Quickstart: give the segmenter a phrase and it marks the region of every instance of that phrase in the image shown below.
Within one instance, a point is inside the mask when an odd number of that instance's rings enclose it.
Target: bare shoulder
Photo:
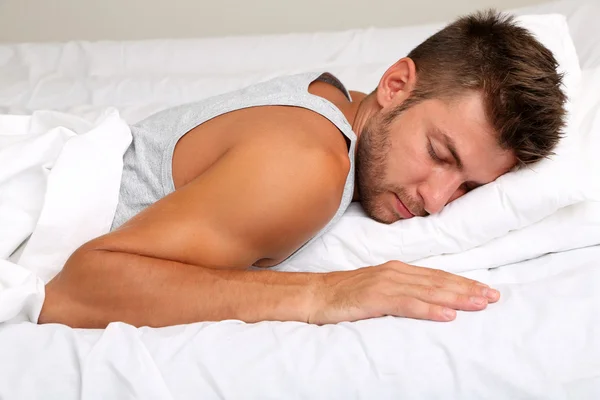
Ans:
[[[273,224],[270,229],[275,232],[283,230],[289,231],[292,227],[308,234],[303,235],[302,243],[310,238],[326,225],[335,214],[340,204],[350,166],[350,162],[345,138],[335,125],[325,118],[309,110],[293,107],[284,109],[281,115],[272,114],[268,124],[274,124],[246,143],[240,152],[261,160],[254,173],[265,178],[265,184],[270,181],[273,188],[278,188],[277,192],[270,192],[271,199],[264,199],[265,204],[272,203],[293,225],[282,227],[283,219],[273,218],[268,222]],[[271,242],[279,238],[269,238]]]
[[[286,257],[317,233],[332,219],[340,205],[349,168],[348,157],[344,158],[327,143],[318,144],[306,138],[311,133],[293,132],[299,136],[294,140],[284,140],[278,135],[268,139],[268,143],[257,141],[243,150],[243,158],[261,159],[261,163],[252,168],[253,179],[260,179],[260,204],[253,208],[260,210],[257,214],[265,216],[260,221],[262,236],[255,236],[255,247],[269,249],[264,265],[270,265],[269,259],[277,261]]]
[[[344,136],[335,124],[322,115],[311,110],[300,107],[280,106],[265,106],[255,108],[245,122],[252,126],[246,126],[247,136],[251,139],[258,139],[281,140],[295,146],[318,148],[336,153],[343,158],[347,158],[348,150]]]
[[[257,108],[251,120],[246,122],[251,124],[244,138],[237,145],[241,152],[254,153],[264,161],[267,168],[275,168],[292,173],[299,179],[310,178],[313,185],[317,185],[324,195],[337,195],[341,196],[350,166],[347,142],[345,137],[335,125],[325,117],[310,110],[298,107],[286,107],[276,106]]]

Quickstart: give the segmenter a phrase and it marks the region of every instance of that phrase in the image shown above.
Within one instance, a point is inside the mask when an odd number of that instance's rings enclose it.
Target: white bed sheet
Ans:
[[[201,323],[160,329],[136,328],[117,322],[105,330],[75,330],[59,325],[38,326],[30,323],[0,324],[0,399],[143,398],[252,398],[363,399],[410,398],[495,398],[600,399],[600,283],[600,246],[559,253],[499,268],[469,271],[466,275],[498,286],[503,294],[502,301],[482,313],[460,313],[456,322],[445,324],[390,318],[319,327],[296,323],[264,323],[249,325],[236,321]],[[144,61],[128,58],[129,65],[114,66],[102,59],[81,60],[91,54],[88,44],[73,43],[57,51],[51,47],[32,45],[19,49],[33,68],[23,69],[19,65],[5,64],[0,75],[0,111],[29,113],[36,108],[59,109],[86,116],[97,115],[109,105],[117,105],[131,123],[163,107],[198,97],[198,89],[209,86],[199,77],[188,79],[195,72],[183,71],[171,79],[144,68],[163,64],[161,42],[148,42],[135,50],[144,55]],[[355,87],[366,91],[388,60],[378,59],[379,49],[359,49],[361,56],[376,60],[377,68],[345,70],[343,62],[358,53],[348,52],[349,46],[335,49],[341,75],[366,85]],[[535,12],[570,10],[570,25],[590,20],[593,1],[563,1],[549,8],[529,9]],[[223,90],[245,83],[231,80],[227,70],[219,70],[221,79],[210,84]],[[248,82],[272,76],[275,72],[264,72],[249,65]],[[40,281],[26,281],[32,276],[18,275],[14,276],[38,291]],[[583,34],[574,36],[578,50],[593,48],[576,40],[590,37]],[[0,62],[15,56],[5,47],[0,50]],[[332,37],[332,44],[353,40],[350,32],[343,39]],[[110,51],[119,49],[105,42],[107,53],[95,52],[110,58]],[[251,48],[239,43],[239,60]],[[288,62],[297,70],[304,68],[291,56]],[[584,54],[593,61],[594,53],[590,50]],[[587,22],[588,32],[598,27]],[[152,63],[152,54],[160,58]]]
[[[202,323],[158,329],[136,328],[121,323],[112,324],[105,330],[75,330],[56,325],[38,326],[28,323],[0,326],[0,358],[11,362],[0,362],[0,398],[5,399],[196,399],[435,399],[534,399],[600,399],[600,306],[600,246],[555,254],[490,271],[477,271],[469,275],[492,283],[502,290],[502,300],[482,313],[461,313],[453,323],[439,323],[395,318],[386,318],[319,327],[300,323],[269,323],[247,324],[237,321]]]

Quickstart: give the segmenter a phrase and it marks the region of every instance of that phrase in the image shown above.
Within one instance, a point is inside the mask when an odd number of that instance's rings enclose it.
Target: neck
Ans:
[[[370,95],[368,96],[364,96],[361,100],[356,106],[354,117],[351,122],[353,130],[357,136],[359,138],[365,126],[370,118],[376,113],[380,110],[380,108],[374,95]]]
[[[351,92],[353,100],[351,103],[347,103],[345,108],[340,109],[344,114],[351,125],[353,130],[357,137],[357,144],[355,148],[355,162],[356,162],[358,143],[360,140],[360,136],[369,119],[381,109],[374,95],[367,95],[363,93]],[[354,187],[353,201],[360,201],[357,183]]]
[[[358,139],[370,117],[376,113],[381,109],[374,95],[367,95],[363,93],[350,91],[353,101],[342,104],[336,104],[343,113],[351,125]]]

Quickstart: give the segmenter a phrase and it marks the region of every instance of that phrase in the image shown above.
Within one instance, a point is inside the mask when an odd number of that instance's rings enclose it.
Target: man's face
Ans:
[[[476,187],[490,182],[511,169],[517,163],[512,152],[500,149],[493,131],[485,116],[482,99],[479,93],[471,92],[450,101],[426,100],[406,108],[387,126],[383,119],[393,110],[384,108],[368,120],[357,143],[357,184],[363,208],[370,217],[380,222],[389,223],[414,216],[424,216],[439,212],[447,204]]]

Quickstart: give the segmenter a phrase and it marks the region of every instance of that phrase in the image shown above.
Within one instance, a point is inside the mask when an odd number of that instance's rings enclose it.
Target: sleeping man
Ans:
[[[348,92],[339,80],[324,71],[278,78],[231,93],[162,111],[132,126],[133,142],[125,154],[119,201],[111,232],[85,244],[72,254],[61,272],[48,284],[39,323],[61,323],[76,327],[103,327],[115,320],[137,325],[158,326],[229,319],[251,322],[271,320],[327,324],[389,315],[438,321],[454,320],[457,310],[479,311],[499,299],[500,293],[486,285],[455,275],[391,260],[381,265],[328,273],[296,273],[268,270],[294,255],[338,220],[351,201],[360,201],[368,216],[383,223],[437,213],[450,202],[514,169],[548,156],[558,142],[565,115],[561,78],[553,54],[510,18],[490,11],[461,18],[437,33],[387,69],[373,93]]]

